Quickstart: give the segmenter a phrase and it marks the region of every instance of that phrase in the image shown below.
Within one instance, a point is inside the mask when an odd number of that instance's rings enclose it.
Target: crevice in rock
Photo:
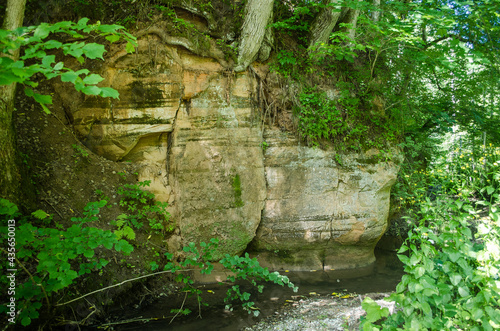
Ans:
[[[180,110],[182,106],[184,99],[184,86],[182,86],[182,87],[179,99],[179,104],[174,117],[172,121],[172,130],[171,132],[167,132],[167,141],[166,162],[166,173],[167,185],[171,185],[170,180],[170,157],[172,153],[172,149],[174,137],[174,133],[176,129],[177,118]],[[187,104],[186,106],[186,110],[188,108]]]
[[[183,101],[185,105],[186,112],[188,116],[190,115],[191,101],[191,99],[184,99]]]
[[[171,151],[173,140],[173,131],[171,132],[167,132],[167,142],[166,161],[166,173],[167,185],[170,185],[170,159]]]

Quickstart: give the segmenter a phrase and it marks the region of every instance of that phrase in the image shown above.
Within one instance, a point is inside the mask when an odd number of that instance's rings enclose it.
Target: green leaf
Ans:
[[[130,240],[135,240],[136,236],[135,232],[134,231],[131,227],[127,226],[126,226],[122,229],[123,231],[123,236],[126,238]]]
[[[462,253],[458,251],[452,252],[454,251],[447,251],[448,256],[453,263],[457,262],[457,261],[462,255]]]
[[[126,241],[122,239],[115,244],[115,250],[118,251],[122,251],[125,255],[129,255],[133,250],[133,247]]]
[[[362,303],[362,308],[367,312],[366,319],[369,323],[372,323],[377,321],[385,317],[389,316],[389,309],[385,307],[381,308],[374,300],[369,297],[366,297]]]
[[[82,48],[85,46],[85,43],[81,42],[79,43],[77,43],[65,44],[63,48],[64,50],[64,54],[66,55],[70,55],[78,59],[79,58],[82,56],[83,52]]]
[[[131,42],[127,42],[126,47],[127,54],[128,53],[133,53],[135,51],[135,47]]]
[[[77,25],[77,27],[81,29],[82,28],[86,27],[89,20],[90,19],[85,17],[83,18],[82,18],[78,21],[76,25]]]
[[[105,51],[105,47],[103,45],[95,43],[90,43],[83,46],[82,50],[84,55],[89,58],[94,59],[98,58],[103,59],[103,55]]]
[[[24,93],[25,91],[25,94],[29,97],[33,97],[34,95],[34,91],[30,88],[25,88]]]
[[[100,88],[96,86],[86,86],[81,89],[81,92],[87,95],[99,95],[101,92],[101,88]]]
[[[51,114],[51,112],[48,107],[44,104],[40,104],[42,108],[42,109],[47,115]]]
[[[120,36],[115,34],[112,35],[108,36],[107,35],[106,40],[107,40],[112,43],[118,41],[120,38]]]
[[[117,30],[124,29],[124,27],[120,25],[116,25],[117,24],[113,25],[100,25],[98,28],[99,31],[106,33],[113,33],[117,31]]]
[[[92,258],[94,255],[94,250],[90,249],[86,250],[83,254],[86,258]]]
[[[98,83],[105,79],[104,78],[97,74],[93,74],[86,76],[83,80],[83,81],[85,84],[89,84],[93,85]]]
[[[34,36],[36,38],[45,39],[52,31],[53,27],[47,23],[42,23],[35,29]]]
[[[424,267],[420,266],[418,266],[415,270],[414,272],[415,276],[417,279],[421,277],[425,274],[426,271]]]
[[[43,95],[36,93],[35,92],[33,96],[35,100],[36,101],[42,105],[47,104],[52,104],[52,99],[50,95]]]
[[[62,82],[70,82],[74,84],[76,80],[79,76],[73,71],[69,71],[62,74],[61,73],[61,78]]]
[[[450,278],[451,283],[455,286],[460,283],[461,279],[462,281],[462,276],[459,274],[453,274],[449,276]]]
[[[42,64],[47,67],[50,67],[51,64],[55,62],[55,55],[51,55],[44,57],[42,60]]]
[[[5,72],[0,72],[0,85],[8,85],[15,82],[23,82],[24,79],[14,74],[10,71],[3,71]]]
[[[63,46],[64,45],[60,42],[55,40],[49,40],[43,44],[45,49],[50,49],[59,48]]]
[[[32,212],[32,214],[33,216],[38,219],[42,220],[48,217],[50,217],[51,216],[44,211],[42,210],[38,210],[34,212]]]
[[[62,62],[58,62],[54,67],[53,69],[56,70],[60,70],[64,67],[64,63]]]
[[[0,215],[14,216],[17,212],[18,211],[18,207],[13,203],[8,200],[1,198],[0,199]]]
[[[465,297],[470,295],[469,289],[466,287],[459,287],[458,290],[459,294],[461,297]]]
[[[27,326],[31,324],[31,318],[29,317],[25,317],[21,320],[21,324],[24,326]]]
[[[75,74],[79,75],[77,76],[84,74],[82,75],[87,75],[91,72],[87,69],[81,69],[75,72]]]

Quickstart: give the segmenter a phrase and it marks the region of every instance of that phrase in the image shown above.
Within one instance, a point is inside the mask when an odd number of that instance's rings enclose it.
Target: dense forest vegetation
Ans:
[[[500,2],[496,0],[451,1],[249,0],[175,0],[121,1],[67,0],[23,1],[1,1],[4,26],[0,33],[1,63],[0,74],[0,170],[0,214],[5,215],[1,243],[2,255],[26,273],[16,295],[18,314],[12,318],[26,326],[44,313],[48,320],[63,313],[60,301],[67,302],[78,279],[105,268],[107,259],[91,260],[98,246],[128,254],[134,249],[127,240],[133,236],[88,226],[107,203],[106,199],[89,204],[71,227],[58,226],[45,211],[31,209],[36,183],[24,184],[26,168],[16,146],[13,122],[15,89],[32,99],[49,115],[52,97],[36,90],[41,81],[56,79],[71,83],[77,91],[106,98],[119,98],[114,88],[97,86],[103,78],[87,69],[75,71],[65,66],[65,58],[73,57],[80,62],[103,59],[109,43],[121,43],[128,52],[135,52],[136,36],[159,20],[166,24],[161,36],[165,43],[185,48],[198,55],[214,58],[231,72],[251,71],[253,61],[266,62],[279,77],[281,95],[269,95],[261,104],[269,126],[286,110],[293,110],[293,124],[283,129],[295,132],[306,144],[320,148],[330,142],[343,153],[379,149],[381,162],[393,159],[395,153],[403,155],[398,181],[392,189],[391,207],[392,217],[400,219],[401,235],[407,239],[400,251],[406,274],[391,297],[401,309],[392,315],[369,300],[363,304],[367,313],[362,330],[422,329],[443,330],[491,330],[500,328],[500,214],[498,210],[500,183],[500,114],[498,93],[500,85]],[[155,200],[138,184],[130,184],[122,190],[124,202],[139,210],[139,221],[149,221],[154,230],[155,217],[169,218],[162,204],[146,203]],[[287,278],[261,268],[256,261],[247,257],[227,256],[221,262],[239,277],[270,281],[293,286]],[[169,261],[163,270],[171,274],[194,265],[211,272],[210,255],[216,241],[184,248],[191,256],[179,265]],[[9,254],[7,219],[18,219],[16,234],[16,256]],[[236,289],[227,297],[240,299],[250,311],[249,295]],[[187,19],[191,14],[207,26],[202,30]],[[189,287],[193,280],[180,275],[176,280]],[[8,265],[2,264],[2,282],[6,281]],[[155,261],[150,270],[159,271]],[[56,257],[63,251],[66,258]]]

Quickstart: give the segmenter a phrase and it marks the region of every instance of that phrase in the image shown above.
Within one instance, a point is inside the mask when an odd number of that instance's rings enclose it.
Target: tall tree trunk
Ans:
[[[347,42],[351,45],[355,41],[357,21],[360,13],[360,9],[356,9],[350,8],[347,13],[343,20],[345,21],[343,22],[349,24],[349,26],[346,30],[349,42]],[[363,0],[359,0],[357,1],[361,1]]]
[[[373,23],[374,22],[378,22],[380,19],[381,13],[380,9],[381,1],[379,0],[373,0],[373,5],[375,8],[371,15]]]
[[[341,8],[342,0],[330,0],[327,6],[321,10],[313,22],[310,31],[309,49],[318,43],[327,43],[329,39],[331,33],[336,25],[338,21],[341,16]]]
[[[238,60],[238,64],[234,70],[238,72],[244,71],[251,62],[255,60],[261,47],[266,32],[266,28],[270,20],[273,6],[273,0],[248,0],[245,9],[245,14],[240,41]]]
[[[15,133],[12,119],[14,107],[15,84],[4,86],[0,86],[0,185],[0,197],[8,199],[16,203],[20,203],[21,182],[20,167],[16,145]],[[8,0],[3,28],[7,30],[13,30],[22,26],[23,23],[26,0]],[[19,57],[19,49],[10,56],[16,61]]]

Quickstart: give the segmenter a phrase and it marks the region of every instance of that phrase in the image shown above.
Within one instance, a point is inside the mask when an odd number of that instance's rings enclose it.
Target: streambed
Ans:
[[[254,288],[241,284],[242,289],[251,293],[251,298],[259,309],[260,313],[258,317],[248,313],[239,307],[236,302],[232,311],[225,309],[223,301],[226,290],[231,284],[216,284],[200,285],[199,289],[203,292],[203,300],[208,303],[208,307],[201,306],[201,314],[196,298],[187,298],[183,292],[160,298],[150,305],[124,311],[114,316],[108,325],[115,330],[129,331],[142,330],[260,330],[343,330],[349,326],[351,330],[362,313],[361,302],[366,294],[375,299],[381,299],[395,289],[403,274],[402,266],[394,252],[376,251],[377,261],[372,267],[357,270],[324,272],[320,271],[284,273],[300,288],[296,294],[290,289],[275,285],[266,285],[263,293],[258,293]],[[169,310],[181,307],[184,301],[184,306],[193,312],[187,316],[178,316],[172,321],[173,314]]]

